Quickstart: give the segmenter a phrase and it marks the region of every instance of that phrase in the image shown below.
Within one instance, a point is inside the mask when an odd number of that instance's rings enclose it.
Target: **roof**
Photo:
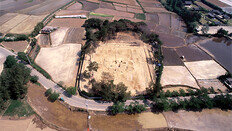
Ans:
[[[192,3],[192,1],[185,1],[186,6],[187,5],[191,5]]]

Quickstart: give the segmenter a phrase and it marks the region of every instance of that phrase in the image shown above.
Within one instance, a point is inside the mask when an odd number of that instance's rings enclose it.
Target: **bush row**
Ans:
[[[169,111],[169,110],[176,111],[181,109],[186,110],[188,110],[199,111],[203,109],[207,109],[218,108],[226,110],[227,109],[232,110],[232,99],[231,95],[228,94],[224,96],[225,95],[220,95],[213,97],[215,98],[211,98],[206,94],[201,95],[196,97],[192,96],[188,99],[180,100],[175,100],[164,98],[162,98],[154,100],[154,104],[153,105],[152,110],[156,112]]]
[[[10,34],[6,34],[4,38],[1,39],[1,41],[7,41],[5,42],[14,41],[21,41],[28,40],[29,39],[27,35],[23,34],[14,34],[8,33]]]
[[[140,104],[136,101],[137,102],[131,102],[130,105],[126,106],[125,107],[125,103],[119,102],[114,103],[113,105],[108,108],[108,110],[107,110],[110,115],[117,115],[115,114],[126,112],[124,113],[131,114],[140,113],[144,111],[146,111],[146,106],[142,104]]]

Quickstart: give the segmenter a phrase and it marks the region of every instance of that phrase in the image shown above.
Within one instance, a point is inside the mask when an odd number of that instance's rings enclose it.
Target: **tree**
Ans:
[[[68,95],[72,96],[70,95],[75,95],[76,93],[76,91],[74,87],[68,87],[66,90],[66,91],[68,94]]]
[[[38,80],[39,79],[38,76],[32,76],[30,79],[30,80],[32,83],[36,83]]]
[[[59,93],[56,93],[55,90],[52,94],[51,92],[51,96],[50,94],[48,98],[51,102],[55,102],[59,97]]]
[[[209,31],[209,27],[210,26],[207,25],[203,26],[201,30],[203,34],[205,34]]]
[[[125,105],[125,104],[121,102],[117,102],[115,103],[111,106],[108,108],[108,113],[112,115],[117,115],[115,114],[121,113],[125,111],[125,107],[124,109]]]
[[[4,68],[10,68],[16,64],[17,62],[17,61],[14,56],[7,56],[6,61],[4,63]]]
[[[89,71],[97,71],[98,67],[98,63],[94,61],[95,62],[90,62],[90,63],[87,67]]]
[[[22,64],[16,64],[11,67],[13,68],[6,68],[3,72],[1,76],[1,85],[6,91],[7,89],[10,96],[10,98],[14,99],[23,98],[27,92],[27,87],[24,85],[29,81],[30,77],[31,70]]]
[[[217,31],[216,35],[219,37],[227,36],[228,35],[228,31],[227,31],[222,28],[221,28]]]
[[[50,88],[46,90],[45,95],[46,97],[51,95],[52,93],[52,89]]]
[[[18,58],[23,61],[24,61],[29,64],[28,57],[27,59],[26,53],[22,52],[18,52]]]

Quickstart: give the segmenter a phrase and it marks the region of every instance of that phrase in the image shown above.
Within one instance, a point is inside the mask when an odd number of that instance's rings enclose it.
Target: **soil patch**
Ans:
[[[139,4],[135,1],[137,0],[108,0],[116,3],[121,3],[127,5],[132,5],[137,6]]]
[[[44,96],[44,94],[46,90],[42,87],[35,85],[29,84],[28,93],[28,97],[30,104],[35,110],[44,120],[56,125],[70,130],[86,130],[87,128],[87,114],[83,112],[73,112],[68,109],[57,101],[53,103],[50,102],[46,99],[48,98]]]
[[[193,61],[209,60],[212,60],[212,58],[207,54],[196,46],[194,45],[189,45],[184,47],[178,48],[176,50],[179,56],[184,56],[186,61],[188,62]]]
[[[209,130],[207,131],[214,130],[222,130],[220,129],[227,130],[231,130],[231,124],[230,124],[232,120],[232,111],[223,111],[219,109],[206,109],[200,112],[186,111],[178,111],[178,113],[172,112],[173,111],[165,112],[163,113],[167,121],[169,126],[174,128],[178,128],[192,130],[200,130],[204,131]]]
[[[173,35],[161,33],[155,32],[159,34],[159,37],[162,42],[163,42],[163,46],[170,47],[176,47],[185,45],[184,39]]]
[[[145,11],[151,13],[169,13],[169,11],[168,11],[164,8],[148,7],[144,7]]]
[[[38,40],[38,44],[44,46],[49,46],[50,44],[50,37],[49,39],[50,36],[46,34],[39,34]]]
[[[129,12],[136,13],[142,13],[144,12],[140,9],[131,8],[127,7],[127,11]]]
[[[11,30],[10,29],[10,33],[21,34],[30,34],[34,29],[34,28],[37,24],[38,23],[42,21],[45,16],[46,15],[41,15],[43,16],[30,16],[15,27]]]
[[[85,36],[84,33],[85,35],[84,31],[85,32],[84,28],[71,28],[67,31],[66,35],[66,39],[65,37],[64,43],[73,43],[84,44],[84,40],[83,40]]]
[[[154,13],[146,13],[146,19],[149,21],[151,21],[155,23],[155,24],[159,24],[159,19],[158,14]]]
[[[55,82],[63,81],[65,85],[70,86],[74,86],[75,84],[76,73],[78,64],[77,65],[77,60],[79,57],[78,55],[81,49],[81,45],[79,44],[65,44],[56,47],[48,48],[41,48],[41,49],[36,59],[36,63],[48,72],[52,77]]]
[[[102,8],[98,8],[100,9],[96,9],[95,12],[98,13],[111,15],[116,16],[126,17],[133,18],[134,16],[134,14],[132,13],[123,12],[115,10],[108,9]]]
[[[90,12],[89,11],[81,10],[62,10],[56,13],[57,16],[62,15],[86,15]]]
[[[115,8],[112,3],[102,2],[101,1],[99,7],[102,8],[115,9]]]
[[[66,33],[67,32],[69,28],[65,27],[62,27],[58,29],[50,34],[51,40],[51,46],[54,46],[52,47],[57,46],[58,46],[62,44],[64,40]]]
[[[147,112],[139,114],[138,119],[139,123],[142,125],[143,129],[147,129],[162,128],[167,127],[167,123],[163,115],[164,114],[159,113],[161,114],[155,114],[150,112]]]
[[[171,14],[165,13],[160,13],[158,14],[159,18],[159,24],[170,28],[171,26]]]
[[[85,20],[86,19],[81,19],[69,18],[65,18],[63,19],[54,19],[48,24],[49,26],[60,27],[80,27],[84,24]]]
[[[173,85],[182,85],[189,86],[197,88],[199,88],[194,78],[193,77],[186,68],[187,67],[181,66],[164,66],[163,73],[161,79],[161,84],[162,86]]]
[[[228,92],[228,88],[222,83],[217,79],[211,79],[207,80],[198,80],[198,82],[200,86],[205,88],[209,88],[213,87],[213,88],[215,91],[221,93],[217,90],[220,89],[222,92],[227,93]]]
[[[155,28],[155,32],[158,33],[163,33],[170,34],[171,30],[169,27],[163,25],[159,25]]]
[[[174,49],[168,48],[162,48],[163,52],[164,58],[163,62],[164,66],[183,66],[184,64]]]
[[[81,10],[82,8],[82,4],[78,2],[76,2],[76,3],[68,7],[66,10]]]
[[[132,115],[118,114],[120,115],[112,116],[100,115],[96,115],[92,116],[90,120],[90,124],[92,128],[92,129],[97,130],[102,130],[119,131],[117,130],[124,131],[129,131],[142,129],[142,127],[137,120],[138,119],[138,115]]]
[[[118,6],[114,6],[116,10],[123,11],[125,11],[126,13],[127,9],[126,7]]]
[[[15,52],[24,52],[24,51],[28,45],[28,42],[26,41],[15,41],[13,42],[4,42],[2,43],[4,46],[5,47],[9,50],[13,50]]]
[[[83,1],[80,2],[83,4],[82,10],[92,11],[97,9],[98,7],[99,9],[99,4],[91,2]]]
[[[203,61],[187,62],[184,63],[186,66],[190,71],[196,79],[215,79],[220,76],[225,74],[226,72],[227,71],[223,68],[217,63],[213,60],[207,60]]]
[[[6,22],[18,15],[17,13],[8,13],[0,17],[0,25],[2,25]]]
[[[227,5],[227,4],[222,2],[218,0],[207,0],[207,1],[220,7],[229,7],[231,5]]]

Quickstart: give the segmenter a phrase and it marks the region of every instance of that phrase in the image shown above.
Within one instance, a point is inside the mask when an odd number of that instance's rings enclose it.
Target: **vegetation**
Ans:
[[[135,18],[143,20],[146,20],[146,17],[144,13],[136,13],[135,16]]]
[[[215,35],[215,36],[220,37],[227,37],[228,35],[228,31],[227,31],[222,28],[220,28]]]
[[[8,35],[7,33],[3,39],[5,41],[21,41],[28,40],[28,36],[24,34],[11,34],[9,33]]]
[[[76,94],[76,90],[75,87],[68,87],[66,90],[66,91],[68,94],[68,95],[72,96],[70,95],[75,95]]]
[[[90,15],[98,16],[105,17],[115,17],[112,15],[110,15],[98,13],[90,12]]]
[[[52,93],[52,89],[50,88],[46,90],[45,95],[47,97],[51,95]]]
[[[59,93],[56,93],[55,91],[49,95],[48,98],[49,101],[54,102],[59,98]]]
[[[117,102],[113,104],[113,105],[108,108],[108,112],[110,115],[114,115],[125,112],[125,113],[129,114],[133,114],[140,113],[144,111],[146,111],[145,105],[141,104],[140,105],[137,101],[135,102],[131,102],[130,105],[126,106],[125,105],[123,102]]]
[[[7,56],[7,57],[4,63],[4,68],[10,68],[15,65],[16,65],[17,61],[14,56]]]
[[[39,66],[33,62],[32,61],[31,66],[34,68],[44,76],[48,79],[51,79],[51,76],[43,69]]]
[[[40,31],[44,26],[43,22],[39,22],[34,28],[33,32],[29,35],[32,37],[34,37],[38,35]]]
[[[87,67],[89,71],[97,71],[98,67],[98,63],[94,61],[95,62],[90,62],[90,63]]]
[[[25,99],[21,100],[11,100],[11,102],[9,106],[3,115],[6,116],[15,116],[17,115],[19,117],[29,116],[33,114],[34,114],[34,112],[32,108],[30,106],[26,101]]]
[[[38,79],[39,79],[38,76],[32,76],[30,79],[31,82],[33,83],[37,83]]]
[[[27,59],[29,59],[26,55],[26,53],[22,52],[18,52],[18,54],[17,54],[19,59],[27,63],[28,64],[30,64],[29,60]]]
[[[100,82],[96,82],[92,83],[92,91],[94,95],[94,96],[101,97],[102,97],[102,100],[109,101],[117,102],[118,101],[126,101],[130,96],[130,92],[128,93],[126,92],[127,88],[123,83],[118,83],[120,84],[115,85],[113,81],[102,81]]]

